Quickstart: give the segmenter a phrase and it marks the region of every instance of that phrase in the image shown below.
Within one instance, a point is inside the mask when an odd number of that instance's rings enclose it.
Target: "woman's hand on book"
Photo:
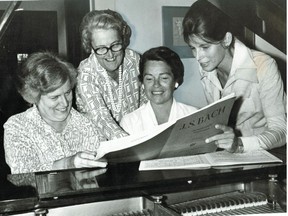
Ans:
[[[83,151],[84,152],[79,152],[73,156],[72,155],[72,160],[74,160],[70,163],[74,164],[75,168],[88,167],[101,167],[103,168],[107,166],[107,162],[103,161],[99,161],[99,159],[95,153],[86,151],[85,152]]]
[[[107,162],[102,160],[101,162],[94,152],[82,151],[83,152],[78,152],[74,155],[60,159],[61,160],[54,161],[53,165],[53,169],[68,169],[75,168],[94,167],[99,167],[103,168],[107,166]]]
[[[217,124],[216,123],[215,128],[223,131],[223,133],[215,135],[206,139],[205,142],[208,143],[215,141],[215,146],[216,144],[218,148],[221,148],[226,150],[232,153],[237,152],[239,148],[240,144],[242,144],[240,139],[236,137],[236,136],[233,129],[230,127],[223,125]]]

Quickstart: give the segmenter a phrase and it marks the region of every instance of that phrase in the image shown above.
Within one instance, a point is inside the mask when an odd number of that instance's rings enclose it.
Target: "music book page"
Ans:
[[[226,151],[222,151],[216,152],[209,154],[204,155],[209,162],[209,163],[215,166],[223,166],[234,165],[247,164],[264,163],[281,162],[283,161],[279,159],[267,151],[265,150],[255,150],[257,151],[253,151],[244,153],[238,153],[232,154]]]
[[[172,122],[165,123],[149,130],[144,131],[140,134],[135,134],[118,139],[102,142],[101,142],[97,152],[97,158],[103,157],[109,162],[125,162],[138,161],[159,158],[164,158],[189,155],[193,155],[216,151],[217,147],[214,142],[209,143],[205,143],[206,138],[223,132],[215,127],[216,124],[220,124],[227,125],[232,107],[235,101],[235,95],[231,94],[191,114]]]
[[[248,164],[276,163],[283,161],[281,160],[265,150],[259,150],[243,153],[230,153],[226,151],[220,151],[209,153],[204,154],[187,156],[167,158],[161,159],[147,160],[141,161],[139,168],[140,171],[147,170],[156,170],[179,169],[202,169],[221,166],[243,165]]]

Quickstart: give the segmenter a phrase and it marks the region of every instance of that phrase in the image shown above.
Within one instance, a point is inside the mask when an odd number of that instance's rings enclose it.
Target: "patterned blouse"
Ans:
[[[108,140],[122,137],[128,134],[118,125],[123,116],[135,110],[147,101],[144,91],[138,78],[139,72],[139,62],[140,58],[139,54],[132,50],[126,48],[123,66],[123,89],[122,104],[120,112],[113,111],[105,79],[103,75],[105,70],[98,62],[94,54],[92,54],[86,59],[81,62],[78,69],[79,70],[78,81],[76,89],[76,102],[78,110],[83,113],[94,122]],[[113,99],[117,105],[118,102],[118,84],[116,81],[109,77],[112,88],[111,87]]]
[[[58,133],[42,119],[36,106],[33,106],[24,112],[10,117],[4,125],[4,144],[6,161],[10,168],[12,174],[53,170],[51,169],[54,161],[73,155],[80,151],[96,151],[100,141],[105,140],[100,135],[93,124],[89,120],[72,108],[70,113],[71,117],[64,130],[60,133]]]

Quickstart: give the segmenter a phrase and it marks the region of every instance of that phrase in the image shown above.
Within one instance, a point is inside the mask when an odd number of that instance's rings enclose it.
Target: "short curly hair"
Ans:
[[[40,52],[32,53],[22,65],[20,69],[16,75],[16,80],[15,84],[18,91],[20,93],[24,100],[31,104],[37,104],[39,101],[41,96],[56,90],[64,84],[69,80],[70,81],[71,89],[75,87],[77,80],[77,72],[73,65],[69,63],[52,52],[44,51]]]
[[[148,61],[161,61],[166,63],[171,69],[171,71],[174,77],[174,79],[179,85],[179,86],[183,83],[184,71],[184,66],[178,54],[169,48],[164,46],[160,46],[158,47],[152,48],[143,53],[140,60],[139,65],[139,72],[140,70],[139,79],[142,84],[143,84],[145,63]]]
[[[92,48],[91,43],[91,39],[92,31],[95,29],[113,29],[119,32],[119,35],[121,35],[123,42],[124,50],[130,43],[130,39],[132,32],[130,27],[119,13],[108,9],[109,10],[95,10],[87,13],[83,18],[80,27],[81,40],[82,46],[85,51],[85,52],[90,53]]]

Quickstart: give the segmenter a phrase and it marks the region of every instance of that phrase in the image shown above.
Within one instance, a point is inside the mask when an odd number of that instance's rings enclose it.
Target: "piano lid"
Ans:
[[[0,43],[6,31],[12,19],[14,14],[15,14],[15,10],[18,8],[22,1],[11,1],[9,5],[3,14],[0,21]]]

